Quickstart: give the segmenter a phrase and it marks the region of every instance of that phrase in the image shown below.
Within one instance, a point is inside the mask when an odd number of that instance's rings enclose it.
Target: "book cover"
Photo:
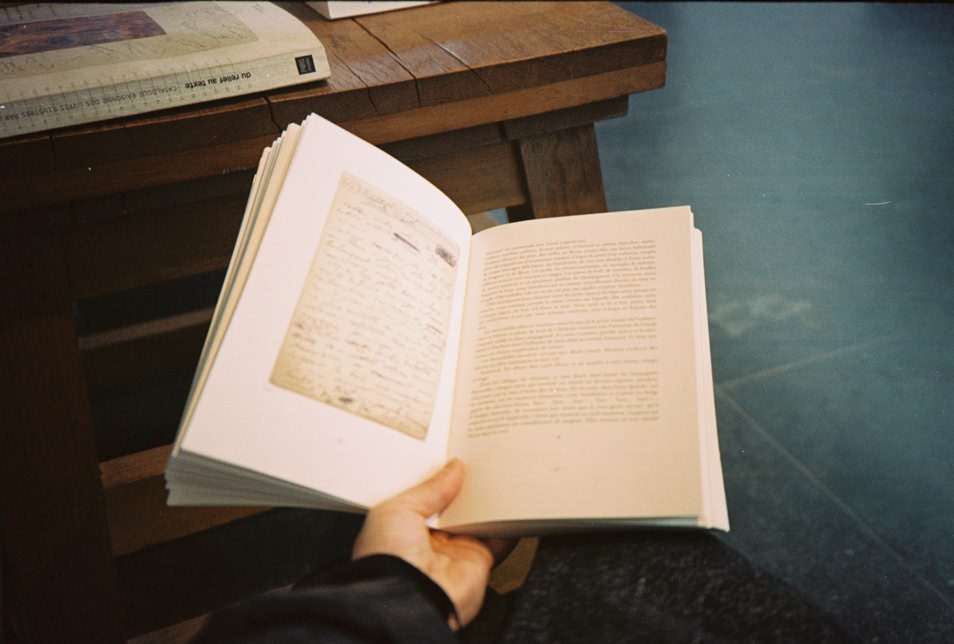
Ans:
[[[270,2],[192,2],[184,3],[100,4],[49,3],[12,6],[0,9],[0,138],[258,92],[327,78],[330,74],[324,49],[312,32],[296,18]]]

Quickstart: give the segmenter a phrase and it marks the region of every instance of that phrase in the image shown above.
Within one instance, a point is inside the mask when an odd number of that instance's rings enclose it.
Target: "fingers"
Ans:
[[[456,496],[462,484],[464,475],[464,465],[459,459],[455,458],[450,461],[437,473],[433,477],[395,497],[392,501],[410,508],[425,518],[429,517],[444,510]]]
[[[502,562],[516,547],[518,540],[497,538],[479,538],[467,535],[449,533],[439,530],[431,530],[431,537],[435,546],[449,545],[461,547],[465,547],[472,552],[485,556],[488,569]]]
[[[439,530],[431,530],[431,538],[432,546],[435,550],[447,554],[455,551],[459,557],[461,552],[467,552],[473,557],[479,557],[488,572],[495,563],[495,554],[483,540],[467,535],[449,533]]]
[[[515,548],[519,541],[515,539],[489,538],[482,539],[484,544],[490,551],[493,555],[495,564],[501,563]]]

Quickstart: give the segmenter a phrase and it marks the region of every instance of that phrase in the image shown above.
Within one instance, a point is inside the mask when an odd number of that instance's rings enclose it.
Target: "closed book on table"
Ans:
[[[299,20],[271,2],[189,2],[181,3],[103,4],[30,4],[0,8],[0,138],[259,92],[328,78],[330,73],[325,52],[317,37]]]

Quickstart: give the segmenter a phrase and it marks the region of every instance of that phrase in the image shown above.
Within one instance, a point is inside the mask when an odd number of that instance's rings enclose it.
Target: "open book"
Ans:
[[[300,126],[292,126],[262,155],[240,232],[166,474],[170,505],[278,505],[360,511],[424,479],[455,455],[464,461],[468,472],[460,495],[433,523],[439,528],[485,535],[524,534],[616,525],[729,528],[713,406],[701,240],[688,207],[596,214],[503,224],[472,235],[467,218],[444,194],[393,157],[313,114]]]

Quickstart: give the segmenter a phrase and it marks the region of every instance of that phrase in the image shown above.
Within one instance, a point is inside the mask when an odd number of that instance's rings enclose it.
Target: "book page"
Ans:
[[[563,424],[658,421],[658,320],[656,316],[656,239],[593,241],[577,239],[496,248],[484,255],[483,295],[478,314],[468,432],[469,438],[509,432],[515,423],[525,427],[552,424],[555,417]]]
[[[195,393],[203,388],[211,366],[214,361],[251,268],[285,177],[291,159],[296,148],[301,127],[294,123],[270,146],[264,150],[254,177],[237,239],[197,366],[181,424],[187,427],[196,401]],[[183,434],[179,433],[172,452],[177,452]]]
[[[445,348],[459,252],[456,242],[408,206],[350,173],[343,173],[323,232],[271,375],[272,383],[369,419],[418,439],[425,438],[434,404]]]
[[[700,526],[728,531],[730,527],[724,484],[718,436],[709,338],[702,235],[701,231],[693,230],[693,280],[697,346],[696,353],[698,380],[700,439],[700,449],[702,453],[703,503],[704,511],[700,519]]]
[[[237,281],[229,297],[238,299],[212,365],[181,438],[179,453],[186,459],[220,463],[248,478],[278,481],[287,489],[315,491],[351,507],[367,507],[416,483],[439,468],[446,461],[449,419],[467,270],[470,227],[466,217],[437,189],[387,154],[323,119],[312,115],[303,126],[270,217],[259,216],[268,223],[256,252],[245,253],[252,266],[243,285]],[[419,391],[429,390],[430,409],[419,408],[418,419],[427,418],[426,428],[415,437],[380,415],[357,413],[347,405],[324,402],[309,388],[291,386],[288,376],[305,383],[301,373],[287,373],[279,385],[272,381],[279,355],[284,355],[300,366],[309,359],[308,341],[325,342],[330,336],[321,334],[321,313],[304,315],[298,305],[309,300],[316,282],[311,274],[327,231],[338,240],[348,242],[330,253],[337,262],[334,279],[347,281],[332,306],[367,305],[397,308],[413,301],[423,307],[392,329],[391,346],[378,337],[374,361],[391,375],[399,359],[387,352],[406,340],[406,352],[434,353],[442,335],[445,348],[436,367],[430,363],[424,376],[414,361],[401,363]],[[423,250],[427,243],[443,267],[459,252],[450,284],[447,273],[429,278],[418,287],[425,292],[390,292],[395,281],[406,281],[405,269],[420,277],[421,265],[407,242]],[[367,323],[388,324],[353,312],[334,337],[335,347],[352,353],[340,360],[353,366],[361,362],[363,347],[343,347],[350,342],[367,344]],[[380,203],[394,205],[395,226],[381,230],[378,210],[346,232],[334,219],[348,209],[363,208],[383,194],[389,197]],[[346,207],[336,201],[343,178],[349,176],[367,191]],[[364,285],[354,284],[359,266],[380,260]],[[370,392],[367,382],[346,395],[358,400]],[[395,269],[397,248],[406,251],[407,267]],[[421,325],[434,320],[445,329],[420,333]],[[284,344],[298,323],[309,331]],[[347,267],[344,258],[351,249],[358,253]],[[412,389],[403,381],[397,388],[407,396]],[[236,274],[246,275],[246,264]],[[403,327],[406,338],[396,337]]]
[[[474,237],[450,452],[466,461],[469,473],[460,497],[441,519],[442,525],[483,521],[694,516],[701,510],[698,414],[690,244],[693,219],[687,207],[651,211],[604,214],[515,223],[486,230]]]

